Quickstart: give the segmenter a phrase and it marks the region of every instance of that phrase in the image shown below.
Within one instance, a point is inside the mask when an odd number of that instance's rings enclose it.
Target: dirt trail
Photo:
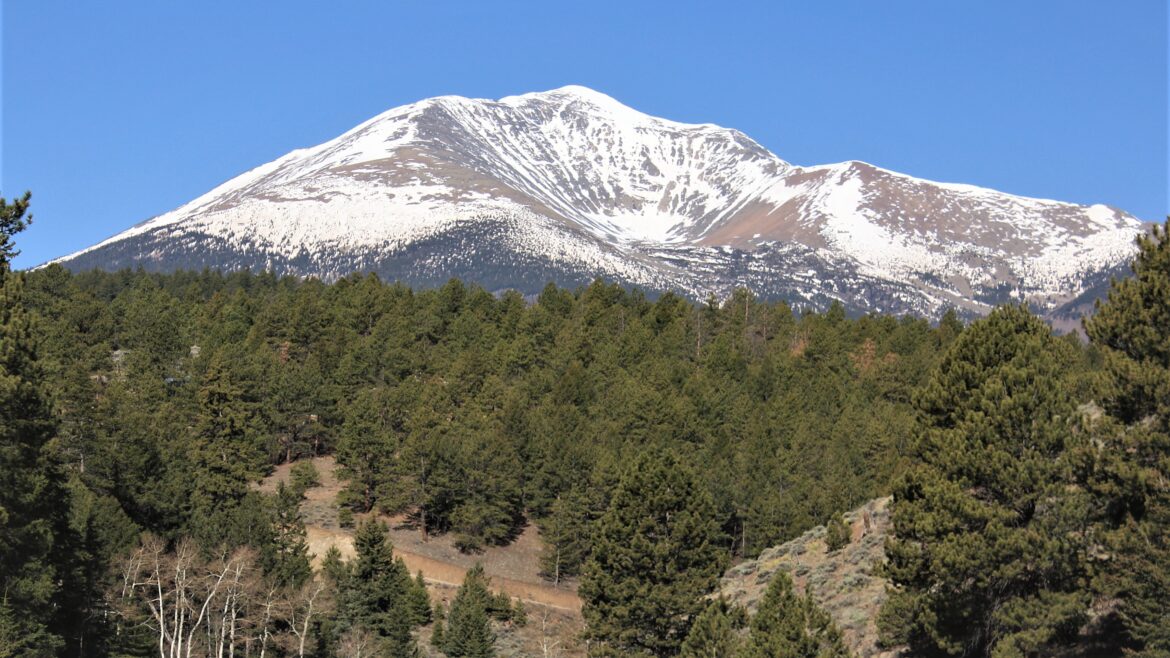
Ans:
[[[485,570],[491,578],[492,587],[522,600],[526,605],[541,605],[568,612],[579,613],[582,603],[575,593],[569,590],[515,580],[490,573],[490,565],[485,563]],[[456,589],[463,579],[467,569],[461,566],[409,551],[395,545],[394,556],[401,557],[412,574],[421,570],[427,583]],[[336,546],[343,556],[350,559],[354,554],[352,533],[342,529],[329,529],[313,526],[306,527],[310,552],[315,556],[315,562],[332,546]]]
[[[543,606],[575,616],[580,616],[581,601],[572,587],[555,587],[540,579],[537,569],[540,547],[540,541],[534,528],[528,527],[513,544],[505,547],[491,547],[479,555],[465,555],[456,550],[451,537],[434,537],[424,541],[416,531],[401,527],[401,519],[383,518],[391,529],[389,536],[394,545],[394,555],[401,557],[412,574],[421,571],[428,584],[443,588],[458,588],[468,568],[480,561],[495,588],[521,600],[526,605]],[[321,457],[312,460],[320,475],[321,484],[308,490],[301,509],[306,528],[308,548],[316,565],[332,545],[336,547],[346,559],[354,555],[352,530],[340,528],[337,518],[336,497],[342,486],[337,476],[335,463],[332,457]],[[289,480],[291,465],[279,466],[260,486],[261,491],[275,491],[278,482]]]

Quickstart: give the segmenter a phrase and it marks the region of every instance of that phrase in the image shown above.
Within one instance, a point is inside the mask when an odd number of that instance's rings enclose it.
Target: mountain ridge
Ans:
[[[671,290],[696,298],[723,296],[741,284],[763,296],[819,308],[837,299],[853,310],[935,315],[948,306],[976,315],[1003,301],[1025,299],[1048,311],[1082,295],[1086,280],[1127,260],[1143,223],[1118,209],[1022,197],[957,183],[935,183],[858,161],[803,167],[786,162],[741,132],[711,124],[686,124],[646,115],[588,87],[572,86],[491,100],[441,96],[390,109],[319,145],[297,150],[235,177],[182,206],[57,261],[75,269],[139,266],[164,271],[188,267],[273,269],[279,273],[332,279],[363,270],[418,284],[477,274],[487,285],[532,292],[534,271],[567,286],[601,276],[656,292]],[[476,243],[493,247],[475,260],[463,256]]]

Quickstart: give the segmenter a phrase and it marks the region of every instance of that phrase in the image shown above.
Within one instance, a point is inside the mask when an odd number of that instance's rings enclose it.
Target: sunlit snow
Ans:
[[[367,250],[403,247],[466,222],[507,220],[518,249],[638,283],[670,284],[691,291],[711,290],[709,236],[748,217],[754,223],[735,235],[752,236],[750,249],[782,247],[789,234],[813,235],[820,258],[847,264],[861,276],[893,282],[941,305],[957,293],[936,283],[958,277],[975,287],[997,285],[1006,271],[1033,298],[1066,298],[1078,293],[1084,275],[1119,263],[1130,255],[1142,222],[1104,205],[1083,206],[1010,195],[964,184],[929,182],[857,162],[801,168],[785,162],[739,132],[708,124],[685,124],[649,116],[585,87],[570,87],[491,100],[444,96],[389,110],[326,143],[293,152],[243,174],[180,207],[62,260],[160,229],[198,232],[283,255],[330,250],[359,254]],[[736,251],[727,245],[719,259]]]

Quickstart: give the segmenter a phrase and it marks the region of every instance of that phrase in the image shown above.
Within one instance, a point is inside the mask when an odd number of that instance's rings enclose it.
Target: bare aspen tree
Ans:
[[[206,575],[208,585],[215,582],[219,593],[218,602],[214,605],[215,615],[209,616],[207,628],[210,652],[216,658],[234,658],[235,650],[243,630],[251,624],[246,614],[252,595],[260,589],[255,564],[255,557],[250,551],[239,550],[230,555],[223,554],[207,568]],[[205,594],[209,602],[216,595],[209,589]]]
[[[541,619],[541,637],[540,644],[542,655],[546,658],[558,658],[564,654],[560,647],[561,643],[561,639],[553,639],[550,634],[549,623],[550,611],[546,609],[542,612]]]
[[[255,605],[258,611],[259,618],[255,636],[260,645],[259,658],[265,658],[269,644],[273,639],[272,626],[278,621],[276,616],[282,601],[280,589],[269,582],[263,582],[259,592],[259,596]]]
[[[300,658],[304,658],[306,642],[308,638],[312,619],[331,610],[332,602],[329,596],[329,588],[323,578],[317,577],[312,579],[299,590],[291,594],[285,601],[286,608],[285,612],[287,621],[295,640],[295,650]]]
[[[188,540],[181,540],[172,552],[167,552],[165,542],[156,537],[146,536],[136,550],[119,565],[118,608],[126,621],[139,623],[156,633],[159,658],[190,658],[194,656],[214,656],[218,658],[233,658],[244,631],[250,624],[247,614],[252,595],[259,581],[254,556],[250,551],[223,552],[214,560],[206,561],[201,558],[195,545]]]
[[[342,635],[338,643],[336,654],[339,658],[371,658],[378,655],[378,645],[376,636],[366,629],[354,628]]]

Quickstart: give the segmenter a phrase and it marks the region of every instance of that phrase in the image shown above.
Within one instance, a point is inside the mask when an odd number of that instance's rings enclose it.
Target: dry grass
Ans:
[[[395,554],[402,558],[412,573],[422,570],[433,600],[449,604],[467,569],[481,562],[494,588],[524,602],[530,616],[525,627],[499,626],[497,648],[502,656],[583,656],[585,652],[579,638],[584,626],[575,582],[554,587],[537,574],[541,543],[535,527],[527,526],[514,543],[501,547],[488,547],[481,554],[469,555],[456,550],[453,537],[444,535],[425,538],[401,517],[381,517],[388,525]],[[827,553],[824,527],[814,528],[797,539],[764,551],[757,560],[743,562],[729,570],[721,580],[721,592],[753,613],[773,575],[781,569],[791,575],[799,591],[808,590],[835,619],[852,649],[862,658],[896,655],[879,651],[876,646],[875,614],[885,598],[885,582],[873,573],[884,557],[883,544],[889,525],[889,498],[876,500],[844,516],[852,528],[852,542],[837,552]],[[340,528],[336,499],[343,486],[334,459],[329,456],[312,460],[321,477],[321,484],[309,490],[301,507],[310,552],[316,565],[331,546],[336,546],[346,559],[354,555],[352,530]],[[291,465],[281,465],[258,488],[274,492],[279,481],[289,481]],[[420,629],[419,640],[425,656],[440,656],[429,646],[430,628]]]
[[[454,537],[443,535],[426,538],[405,523],[403,518],[380,516],[390,528],[389,535],[396,556],[401,557],[412,573],[422,572],[433,600],[449,604],[467,569],[481,562],[494,588],[522,601],[529,613],[527,626],[503,625],[497,629],[499,637],[497,647],[501,656],[584,656],[584,648],[577,639],[584,627],[581,615],[581,601],[572,582],[555,588],[537,574],[541,543],[535,527],[526,527],[515,542],[503,547],[490,547],[477,555],[466,555],[454,547]],[[337,547],[345,559],[354,556],[353,530],[340,527],[336,499],[343,487],[333,456],[312,459],[320,475],[321,484],[308,490],[301,506],[301,515],[305,525],[309,552],[316,567],[330,547]],[[257,488],[272,493],[279,483],[290,479],[291,463],[277,467]],[[440,655],[429,648],[430,627],[420,630],[419,639],[424,655]]]
[[[852,529],[852,541],[842,549],[829,554],[825,540],[825,528],[820,526],[787,543],[765,550],[757,560],[743,562],[729,570],[722,579],[721,590],[730,600],[744,606],[753,614],[773,576],[780,571],[789,573],[799,591],[810,591],[819,604],[829,612],[841,629],[850,648],[861,658],[897,655],[877,649],[876,613],[886,598],[885,581],[874,573],[884,559],[884,541],[889,528],[889,497],[871,502],[844,516]]]

